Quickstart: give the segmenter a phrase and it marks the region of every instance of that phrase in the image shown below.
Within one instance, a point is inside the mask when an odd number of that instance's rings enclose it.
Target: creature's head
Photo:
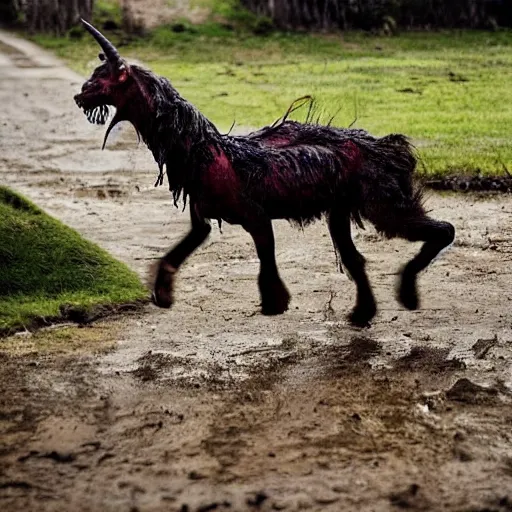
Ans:
[[[89,121],[96,124],[106,124],[109,112],[109,106],[116,107],[116,114],[112,120],[105,136],[104,146],[109,133],[115,124],[122,120],[129,120],[126,110],[128,105],[140,95],[140,87],[132,69],[120,56],[117,50],[111,42],[89,23],[82,19],[82,23],[99,44],[102,50],[98,57],[102,63],[94,71],[91,76],[83,85],[80,93],[75,95],[74,99],[78,107],[82,108]]]

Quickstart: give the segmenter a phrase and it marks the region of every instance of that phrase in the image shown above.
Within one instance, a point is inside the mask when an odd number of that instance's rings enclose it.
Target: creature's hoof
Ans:
[[[262,314],[270,316],[282,314],[288,310],[290,299],[290,295],[284,286],[275,288],[272,295],[268,295],[262,299]]]
[[[168,291],[164,291],[160,290],[158,293],[155,289],[152,294],[152,301],[156,306],[167,309],[171,307],[173,303],[172,294]]]
[[[403,279],[399,289],[398,300],[403,306],[409,310],[414,310],[418,309],[419,305],[419,301],[418,294],[416,288],[416,283],[414,279]]]
[[[364,307],[360,306],[356,306],[353,310],[348,316],[348,320],[353,326],[362,328],[366,328],[370,327],[370,323],[377,312],[375,304]]]
[[[155,305],[162,308],[170,308],[173,303],[173,280],[176,269],[163,261],[159,265],[157,277],[152,295],[152,300]]]
[[[277,305],[273,306],[262,306],[261,313],[266,316],[273,316],[282,314],[288,310],[288,305],[283,306],[281,305]]]

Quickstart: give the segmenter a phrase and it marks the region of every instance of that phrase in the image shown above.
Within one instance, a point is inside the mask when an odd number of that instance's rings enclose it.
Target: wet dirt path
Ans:
[[[18,336],[20,351],[12,351],[12,342],[0,344],[0,507],[4,510],[303,510],[444,510],[455,511],[512,510],[511,305],[512,201],[510,197],[431,195],[428,204],[434,216],[454,222],[458,235],[454,247],[421,276],[422,310],[408,313],[396,304],[393,290],[397,270],[419,247],[399,241],[383,241],[370,229],[356,232],[356,243],[369,262],[369,272],[381,310],[370,330],[351,329],[343,319],[354,301],[354,284],[336,270],[335,256],[325,227],[321,222],[300,233],[283,222],[275,222],[278,263],[293,298],[290,312],[276,319],[258,314],[257,259],[249,237],[238,227],[224,226],[222,235],[215,226],[210,239],[179,272],[176,306],[169,312],[152,308],[86,328],[92,336],[107,341],[71,351],[50,351],[31,346],[31,336]],[[115,134],[106,151],[100,151],[104,129],[89,125],[71,99],[83,79],[30,44],[0,32],[0,179],[114,254],[144,276],[151,261],[176,242],[188,228],[187,215],[174,208],[165,187],[153,188],[156,170],[149,152],[137,143],[129,126]]]

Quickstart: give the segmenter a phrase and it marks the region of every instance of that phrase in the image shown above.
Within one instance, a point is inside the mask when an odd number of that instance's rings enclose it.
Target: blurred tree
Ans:
[[[16,9],[14,4],[14,0],[4,0],[0,2],[0,23],[11,23],[17,20],[17,14]]]
[[[17,13],[17,18],[22,19],[26,27],[33,32],[51,32],[57,34],[62,34],[75,25],[80,17],[90,19],[92,15],[94,0],[7,0],[12,2]]]
[[[351,28],[393,30],[393,26],[426,28],[440,27],[494,28],[500,25],[512,27],[512,0],[427,0],[241,0],[243,5],[258,15],[270,17],[278,28],[293,29],[301,28],[326,30]]]

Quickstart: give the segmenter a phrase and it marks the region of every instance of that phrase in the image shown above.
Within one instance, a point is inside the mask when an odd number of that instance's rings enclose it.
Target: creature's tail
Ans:
[[[375,225],[376,229],[389,237],[397,236],[400,231],[400,227],[404,220],[424,215],[421,187],[413,181],[417,160],[414,148],[404,135],[393,134],[377,139],[369,140],[360,146],[363,159],[363,163],[357,184],[355,184],[357,203],[353,216],[357,221],[357,215],[368,220]]]

